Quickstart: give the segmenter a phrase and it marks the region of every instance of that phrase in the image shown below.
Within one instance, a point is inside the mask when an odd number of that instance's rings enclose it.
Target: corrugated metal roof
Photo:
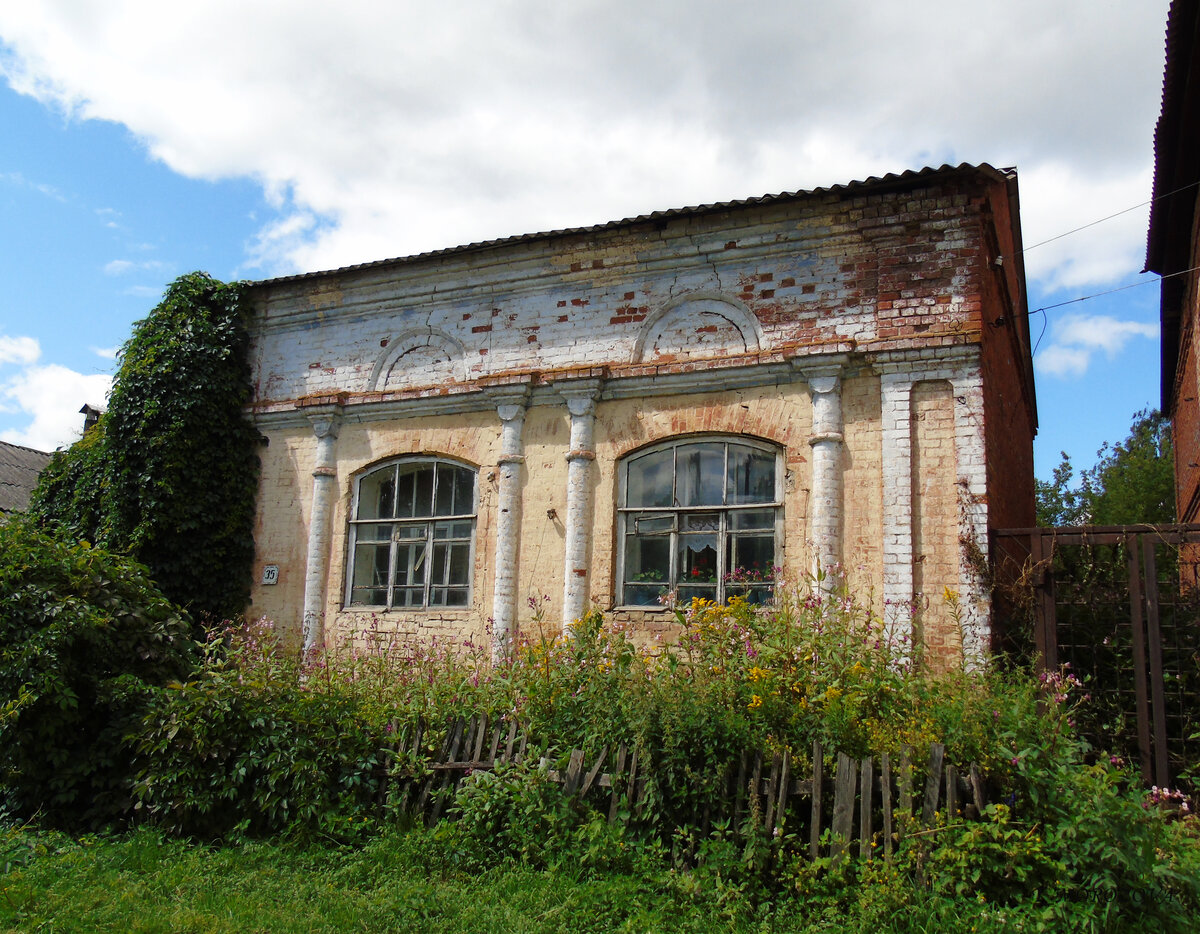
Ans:
[[[51,454],[16,445],[0,442],[0,514],[25,510],[28,504],[30,496],[36,484],[39,473],[48,464]]]
[[[997,169],[986,163],[976,164],[962,163],[956,166],[945,164],[937,168],[929,167],[867,178],[827,187],[770,194],[745,199],[703,204],[657,211],[591,226],[567,228],[482,241],[405,256],[351,265],[328,270],[303,273],[252,282],[250,286],[262,286],[403,264],[463,253],[546,239],[592,234],[621,227],[796,200],[831,194],[858,194],[864,189],[904,186],[940,174],[959,172],[990,173],[1002,178],[1011,178],[1016,172],[1011,168]]]

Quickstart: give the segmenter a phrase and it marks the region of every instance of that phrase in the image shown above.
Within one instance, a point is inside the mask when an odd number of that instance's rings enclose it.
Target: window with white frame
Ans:
[[[477,508],[476,469],[436,457],[405,457],[372,469],[357,480],[350,530],[350,564],[348,604],[394,608],[461,607],[468,606]]]
[[[738,593],[757,603],[769,597],[774,580],[782,521],[781,450],[751,439],[702,437],[676,440],[635,453],[621,463],[618,514],[620,603],[629,606],[655,606],[670,592],[680,602],[690,602],[695,596],[721,603]]]

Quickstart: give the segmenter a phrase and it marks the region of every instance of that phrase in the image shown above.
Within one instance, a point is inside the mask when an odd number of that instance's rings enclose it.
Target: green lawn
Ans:
[[[636,873],[583,877],[569,870],[541,871],[510,865],[475,874],[450,870],[435,841],[425,834],[386,833],[359,847],[247,843],[214,848],[168,840],[150,832],[76,840],[62,835],[11,830],[7,834],[0,929],[8,931],[235,932],[413,931],[418,932],[629,932],[796,931],[925,932],[1106,930],[1083,919],[1051,918],[1038,911],[988,906],[970,898],[940,898],[879,880],[858,886],[859,897],[852,903],[819,897],[751,895],[713,879],[655,865]]]

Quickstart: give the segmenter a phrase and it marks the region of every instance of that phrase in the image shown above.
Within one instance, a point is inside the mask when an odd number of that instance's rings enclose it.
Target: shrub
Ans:
[[[366,711],[360,699],[347,691],[312,689],[296,663],[273,654],[266,627],[258,623],[227,644],[216,637],[210,639],[204,663],[189,682],[172,684],[152,696],[135,739],[133,790],[138,813],[170,832],[205,839],[250,835],[261,836],[287,831],[324,832],[341,839],[358,836],[377,818],[381,786],[393,761],[386,725]]]
[[[122,818],[129,809],[129,753],[123,737],[140,722],[153,687],[186,675],[195,655],[187,616],[164,598],[141,565],[84,543],[69,542],[36,531],[20,520],[0,523],[0,778],[9,809],[25,817],[40,812],[48,822],[63,826],[103,825]]]

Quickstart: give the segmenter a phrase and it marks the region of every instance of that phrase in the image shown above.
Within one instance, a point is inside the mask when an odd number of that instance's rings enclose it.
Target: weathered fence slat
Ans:
[[[883,844],[885,860],[890,860],[893,853],[893,818],[891,760],[888,753],[884,752],[881,756],[881,773],[880,777],[884,839]]]
[[[948,821],[958,814],[958,776],[957,771],[953,765],[947,765],[945,769],[945,786],[946,816]]]
[[[569,797],[573,796],[578,788],[582,774],[584,753],[582,749],[573,749],[570,755],[568,767],[564,779],[564,792]]]
[[[587,773],[579,792],[580,796],[586,796],[595,782],[606,759],[608,747],[604,745],[598,754],[591,770]]]
[[[836,773],[833,821],[832,830],[833,834],[830,855],[836,859],[845,855],[852,833],[854,814],[854,804],[856,795],[857,771],[855,760],[843,753],[839,753]]]
[[[763,826],[768,834],[772,831],[774,824],[775,811],[777,802],[777,793],[781,764],[781,757],[778,753],[773,757],[767,785],[765,789],[766,807]]]
[[[944,755],[944,745],[939,743],[931,744],[929,773],[926,782],[922,814],[922,823],[924,827],[932,827],[934,823],[942,778]]]
[[[813,746],[812,759],[813,763],[812,784],[811,820],[810,829],[810,859],[815,860],[819,857],[820,846],[823,784],[823,750],[819,741],[814,741]]]
[[[608,818],[610,824],[615,823],[618,815],[619,789],[619,780],[624,771],[627,757],[627,748],[623,743],[619,748],[613,772],[609,783],[611,788],[610,803]]]
[[[874,763],[872,757],[868,756],[862,759],[860,769],[860,841],[859,854],[860,858],[870,859],[874,834],[873,827],[873,819]]]
[[[791,756],[790,749],[785,749],[782,756],[781,771],[775,819],[771,827],[776,837],[781,835],[784,827],[786,810],[791,781]]]
[[[433,806],[430,812],[427,825],[431,828],[439,821],[447,796],[447,791],[453,779],[452,773],[447,772],[441,778],[440,785],[433,799]],[[450,759],[454,759],[458,754],[463,738],[465,725],[462,718],[457,718],[451,744],[447,754]]]
[[[976,812],[975,816],[979,817],[983,815],[986,804],[982,780],[978,766],[973,762],[970,767],[970,783],[974,806]]]

